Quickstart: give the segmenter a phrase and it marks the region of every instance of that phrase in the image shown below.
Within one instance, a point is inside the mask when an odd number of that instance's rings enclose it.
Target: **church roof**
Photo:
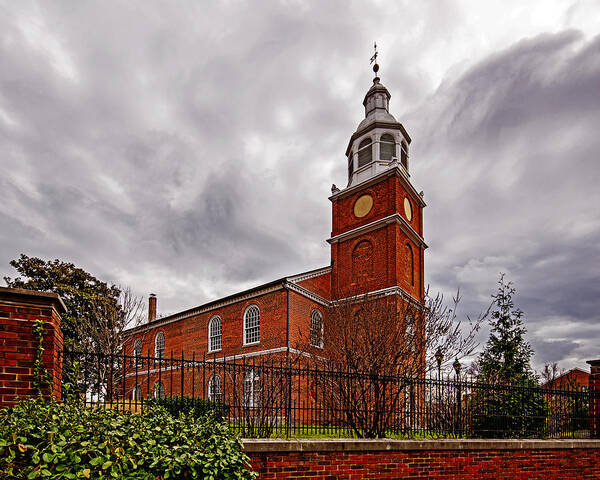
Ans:
[[[135,333],[150,328],[154,328],[160,325],[187,318],[218,308],[226,304],[235,303],[255,293],[264,291],[265,294],[278,289],[283,288],[286,284],[299,282],[307,278],[323,275],[331,271],[331,267],[323,267],[290,276],[283,277],[254,287],[249,289],[226,296],[164,317],[158,318],[151,322],[142,324],[125,330],[125,334]]]

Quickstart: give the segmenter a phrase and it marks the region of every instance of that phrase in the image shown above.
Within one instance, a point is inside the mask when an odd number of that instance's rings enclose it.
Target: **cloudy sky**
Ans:
[[[411,133],[411,174],[417,190],[425,190],[426,274],[431,290],[449,294],[461,287],[463,313],[476,313],[487,305],[502,271],[517,287],[516,304],[525,311],[528,338],[536,350],[535,365],[558,360],[562,367],[585,366],[585,359],[600,358],[600,10],[598,0],[497,1],[255,2],[229,0],[222,2],[36,2],[0,0],[0,275],[16,275],[9,262],[20,254],[71,261],[104,280],[129,286],[140,295],[156,292],[162,314],[175,312],[273,279],[329,264],[330,184],[346,185],[345,146],[364,114],[361,101],[373,78],[368,64],[374,39],[380,45],[380,76],[392,95],[390,110]]]

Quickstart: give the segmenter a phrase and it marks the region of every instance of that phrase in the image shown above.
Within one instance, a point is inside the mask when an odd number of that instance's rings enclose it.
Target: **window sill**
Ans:
[[[207,354],[210,354],[220,352],[222,351],[222,348],[218,349],[212,350],[207,351]]]
[[[242,349],[244,347],[248,347],[255,346],[260,344],[260,340],[255,342],[249,343],[245,343],[242,345]]]

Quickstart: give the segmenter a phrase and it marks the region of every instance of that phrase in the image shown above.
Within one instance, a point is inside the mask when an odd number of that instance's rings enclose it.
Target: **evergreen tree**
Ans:
[[[501,274],[498,283],[498,292],[491,296],[494,300],[490,319],[491,329],[490,336],[485,347],[478,360],[480,373],[483,379],[511,383],[531,383],[535,378],[530,362],[534,351],[525,339],[526,329],[523,324],[523,312],[514,306],[513,297],[515,290],[511,282],[506,282],[503,274]]]
[[[537,437],[545,435],[548,406],[542,394],[530,387],[537,386],[537,379],[530,365],[533,350],[525,339],[526,329],[523,325],[523,312],[514,306],[513,297],[515,290],[511,282],[506,282],[502,273],[498,282],[498,292],[491,296],[494,300],[490,317],[491,331],[487,344],[478,359],[479,380],[489,385],[476,392],[470,399],[472,432],[475,436],[491,438]],[[512,387],[508,384],[521,386]]]

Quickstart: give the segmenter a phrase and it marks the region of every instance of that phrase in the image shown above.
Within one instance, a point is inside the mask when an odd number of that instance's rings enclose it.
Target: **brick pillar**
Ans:
[[[34,386],[34,364],[37,348],[37,342],[33,329],[34,322],[40,318],[44,323],[43,352],[43,361],[50,376],[51,384],[44,393],[60,400],[62,375],[62,354],[63,336],[60,328],[61,314],[67,311],[58,294],[0,287],[0,407],[13,405],[18,401],[38,394]]]
[[[591,365],[591,370],[589,380],[590,403],[589,407],[590,423],[590,438],[594,438],[596,439],[600,438],[600,360],[592,360],[586,362]]]

